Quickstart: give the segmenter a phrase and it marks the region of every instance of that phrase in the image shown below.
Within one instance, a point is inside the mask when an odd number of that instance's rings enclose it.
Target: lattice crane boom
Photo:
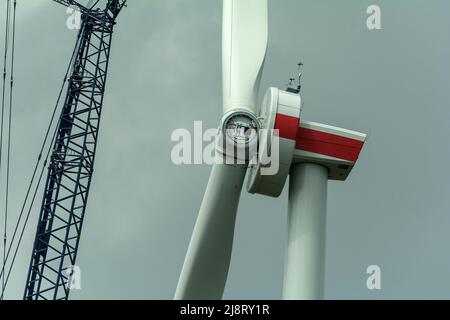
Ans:
[[[24,295],[24,299],[32,300],[43,299],[68,299],[70,290],[70,274],[66,271],[75,265],[92,176],[109,61],[112,36],[116,18],[125,4],[127,0],[108,0],[103,10],[97,8],[98,0],[89,9],[81,5],[76,1],[64,0],[53,0],[66,6],[77,5],[82,13],[82,24],[78,35],[70,77],[68,79],[67,91],[58,126],[56,137],[53,142],[53,150],[49,163],[45,187]]]
[[[98,9],[99,0],[94,1],[94,3],[87,7],[74,0],[52,0],[54,1],[68,7],[75,7],[79,9],[83,14],[91,15],[91,12]],[[126,0],[117,0],[115,1],[108,1],[108,2],[102,11],[111,13],[111,18],[115,19],[117,17],[121,10],[126,4]]]

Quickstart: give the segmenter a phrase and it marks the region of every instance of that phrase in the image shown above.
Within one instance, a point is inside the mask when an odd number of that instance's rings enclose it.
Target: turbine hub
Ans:
[[[255,116],[247,112],[238,111],[240,112],[235,112],[226,117],[222,128],[223,133],[227,140],[236,146],[245,147],[247,146],[257,139],[258,132],[259,128],[259,123]]]
[[[260,126],[259,122],[255,115],[248,111],[240,109],[241,110],[234,110],[227,114],[225,114],[221,123],[219,139],[216,140],[216,151],[219,157],[224,157],[227,164],[247,164],[253,156],[257,153],[258,141],[258,137]]]

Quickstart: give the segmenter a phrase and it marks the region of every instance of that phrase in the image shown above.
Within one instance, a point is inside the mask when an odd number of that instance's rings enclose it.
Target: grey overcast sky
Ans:
[[[450,88],[450,2],[445,0],[339,0],[269,0],[269,46],[262,82],[261,95],[270,86],[284,87],[299,59],[305,63],[302,94],[305,104],[302,118],[369,133],[370,137],[347,182],[329,182],[325,299],[450,298],[450,179],[447,171],[450,161],[450,109],[448,103]],[[192,129],[194,120],[204,120],[204,127],[216,127],[221,109],[221,0],[130,0],[118,19],[114,39],[95,170],[77,263],[82,268],[82,290],[72,292],[72,299],[172,299],[210,169],[208,166],[175,166],[170,159],[172,131],[177,128]],[[17,216],[77,33],[66,28],[67,15],[64,8],[50,0],[18,0],[14,125],[10,227]],[[243,193],[238,216],[232,260],[224,299],[281,299],[286,226],[287,189],[276,199]],[[11,277],[6,298],[22,298],[38,212],[35,207]],[[382,30],[369,31],[366,26],[366,8],[377,3],[382,9]],[[366,287],[366,267],[375,264],[382,269],[382,290],[369,291]],[[5,23],[4,0],[0,12],[0,27]]]

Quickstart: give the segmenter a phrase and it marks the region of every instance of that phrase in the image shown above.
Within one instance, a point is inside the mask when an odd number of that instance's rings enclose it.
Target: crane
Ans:
[[[81,24],[72,58],[71,72],[67,80],[67,91],[58,123],[50,157],[44,190],[24,295],[24,300],[67,300],[70,292],[70,274],[66,271],[75,265],[92,176],[109,61],[113,30],[116,18],[126,4],[126,0],[107,0],[105,7],[99,8],[99,0],[90,1],[91,5],[85,6],[76,1],[66,0],[53,0],[59,4],[76,7],[81,13]]]

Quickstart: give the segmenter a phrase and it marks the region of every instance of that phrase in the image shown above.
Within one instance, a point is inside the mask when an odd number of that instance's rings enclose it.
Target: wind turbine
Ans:
[[[317,299],[322,297],[323,287],[327,179],[345,180],[354,165],[365,140],[366,136],[356,132],[311,122],[300,121],[301,101],[299,93],[300,83],[296,89],[289,88],[285,91],[269,87],[257,116],[256,100],[268,42],[268,0],[223,0],[222,61],[223,85],[223,114],[217,139],[216,155],[220,161],[213,166],[178,283],[174,299],[222,299],[230,262],[238,203],[246,174],[248,175],[247,191],[274,197],[279,196],[290,173],[288,243],[284,282],[283,299]],[[274,173],[269,170],[275,160],[277,169]],[[264,161],[264,154],[270,155],[271,163]],[[256,156],[252,151],[256,147]]]

